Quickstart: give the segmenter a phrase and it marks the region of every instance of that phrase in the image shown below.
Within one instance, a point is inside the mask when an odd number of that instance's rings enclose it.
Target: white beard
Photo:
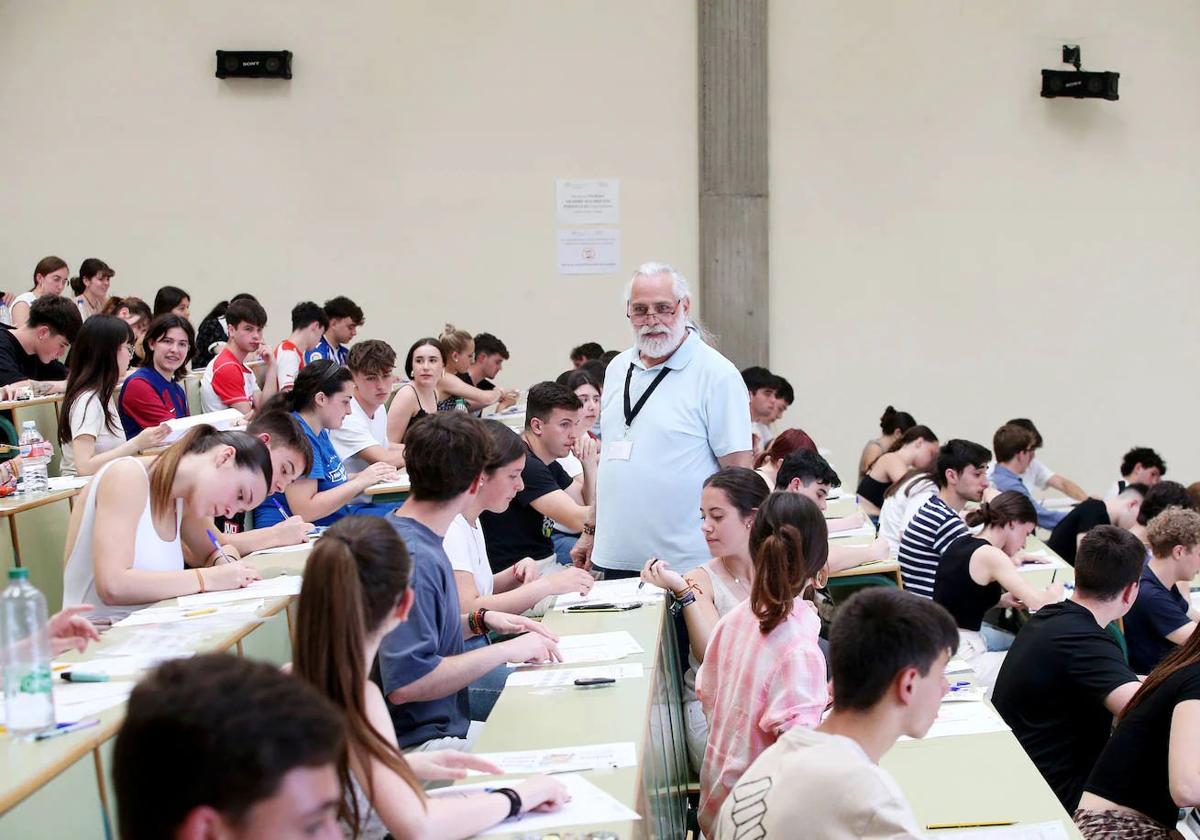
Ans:
[[[664,324],[648,325],[635,329],[635,345],[640,354],[648,358],[662,358],[673,352],[682,341],[686,330],[686,321],[684,317],[679,317],[673,327],[664,331]]]

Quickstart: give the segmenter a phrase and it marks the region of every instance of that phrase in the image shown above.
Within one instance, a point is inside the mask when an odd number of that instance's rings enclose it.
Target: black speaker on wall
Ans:
[[[232,51],[216,50],[216,77],[221,79],[230,78],[271,78],[292,79],[291,65],[292,53],[286,50],[280,51]]]

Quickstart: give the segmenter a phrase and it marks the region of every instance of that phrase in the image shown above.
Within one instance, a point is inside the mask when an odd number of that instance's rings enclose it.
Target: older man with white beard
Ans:
[[[751,424],[744,383],[736,367],[702,339],[689,320],[691,301],[687,280],[670,265],[648,262],[637,269],[625,290],[626,312],[633,329],[635,346],[617,355],[607,368],[600,417],[602,444],[594,522],[589,522],[571,555],[576,565],[597,568],[607,579],[636,576],[650,556],[669,562],[675,571],[686,571],[711,558],[700,528],[700,498],[703,481],[723,466],[752,466]]]

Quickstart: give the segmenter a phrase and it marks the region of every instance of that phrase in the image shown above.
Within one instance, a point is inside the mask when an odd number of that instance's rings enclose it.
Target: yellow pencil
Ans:
[[[990,821],[988,822],[956,823],[952,824],[930,824],[926,826],[926,830],[964,829],[971,828],[998,827],[1015,825],[1017,821]]]
[[[196,617],[216,613],[218,608],[212,607],[190,611],[184,614],[185,619],[186,618]]]

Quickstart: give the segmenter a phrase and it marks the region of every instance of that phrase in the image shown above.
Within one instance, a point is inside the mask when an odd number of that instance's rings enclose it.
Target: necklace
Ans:
[[[720,561],[727,575],[732,579],[735,584],[744,590],[748,592],[748,586],[746,586],[738,576],[734,574],[726,559],[723,556]]]

